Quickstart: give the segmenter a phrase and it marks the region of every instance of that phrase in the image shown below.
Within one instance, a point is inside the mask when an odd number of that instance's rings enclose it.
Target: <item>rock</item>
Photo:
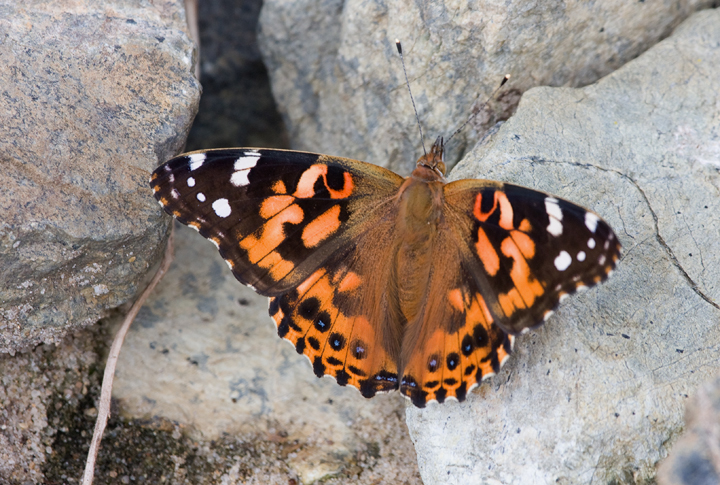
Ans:
[[[506,73],[512,73],[514,77],[501,99],[491,102],[469,130],[463,130],[445,157],[452,165],[497,121],[509,118],[521,93],[534,86],[586,86],[623,65],[663,38],[693,11],[713,5],[711,0],[685,0],[674,2],[630,2],[619,0],[596,2],[546,0],[533,2],[464,2],[428,0],[412,2],[357,1],[265,0],[261,14],[258,40],[271,78],[273,90],[294,148],[365,160],[408,175],[419,155],[417,127],[394,41],[397,37],[403,42],[409,76],[422,125],[429,139],[449,134],[486,100]]]
[[[126,339],[116,373],[113,395],[126,419],[145,420],[161,417],[181,424],[191,438],[204,442],[217,440],[225,436],[257,436],[297,445],[297,450],[283,459],[292,472],[305,484],[332,477],[360,475],[360,483],[371,483],[379,478],[389,481],[417,483],[417,468],[413,448],[402,421],[403,399],[396,393],[366,400],[353,388],[338,386],[333,379],[317,379],[305,357],[297,354],[293,346],[278,337],[275,327],[267,312],[267,300],[235,280],[214,246],[194,231],[178,224],[176,232],[176,257],[172,267],[141,311]]]
[[[685,419],[685,430],[682,435],[673,446],[669,456],[659,465],[657,479],[659,485],[712,485],[720,483],[720,373],[712,380],[704,384],[694,392],[692,397],[687,404]]]
[[[683,407],[692,389],[718,372],[720,340],[720,218],[720,152],[717,81],[720,77],[720,9],[698,12],[676,29],[673,35],[597,83],[584,88],[534,88],[525,93],[516,112],[486,143],[477,146],[451,174],[451,178],[481,177],[522,184],[558,195],[595,210],[614,227],[623,245],[623,256],[609,282],[568,300],[546,325],[515,340],[515,351],[499,374],[470,395],[466,402],[407,409],[406,414],[424,484],[487,483],[644,483],[653,480],[656,464],[668,453],[667,444],[682,428]]]
[[[22,351],[41,342],[57,342],[72,329],[96,322],[107,311],[133,298],[148,271],[160,258],[167,227],[147,187],[147,178],[156,165],[180,151],[197,108],[200,88],[193,76],[193,45],[188,37],[183,13],[178,2],[160,1],[141,6],[123,2],[80,2],[70,5],[53,2],[0,3],[0,87],[0,150],[3,166],[0,200],[0,339],[0,352]]]

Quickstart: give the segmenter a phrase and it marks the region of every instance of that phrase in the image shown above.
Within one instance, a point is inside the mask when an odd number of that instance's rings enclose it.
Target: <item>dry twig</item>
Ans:
[[[174,224],[173,224],[161,265],[150,283],[133,305],[117,333],[110,349],[104,373],[97,418],[90,448],[88,454],[85,469],[82,480],[82,485],[91,485],[93,481],[95,462],[104,430],[110,413],[111,393],[115,371],[121,348],[128,330],[149,295],[168,270],[173,259]]]

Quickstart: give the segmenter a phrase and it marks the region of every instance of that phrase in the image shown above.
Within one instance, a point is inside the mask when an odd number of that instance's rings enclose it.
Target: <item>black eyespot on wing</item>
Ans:
[[[473,338],[469,335],[466,334],[462,341],[461,346],[461,351],[463,355],[467,357],[467,356],[471,355],[474,349]]]
[[[453,370],[458,366],[460,359],[458,354],[456,353],[452,353],[447,356],[447,357],[446,361],[448,369],[452,371]]]
[[[367,358],[367,347],[365,343],[359,339],[355,339],[351,346],[352,354],[355,359],[360,360]]]
[[[308,320],[312,320],[316,316],[318,312],[320,307],[320,301],[316,298],[312,297],[302,301],[298,309],[298,314],[304,318]]]
[[[332,349],[336,351],[342,350],[345,346],[345,337],[338,333],[332,333],[329,338],[329,343]]]
[[[440,368],[441,364],[440,358],[437,354],[433,354],[428,358],[427,367],[428,371],[432,373],[437,371]]]

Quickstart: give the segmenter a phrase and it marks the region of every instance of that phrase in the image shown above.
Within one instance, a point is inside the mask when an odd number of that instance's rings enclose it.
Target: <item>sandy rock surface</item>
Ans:
[[[122,2],[78,2],[62,5],[55,2],[0,2],[0,27],[0,156],[2,188],[0,195],[0,311],[0,352],[22,351],[42,342],[57,342],[72,329],[94,323],[109,310],[133,298],[147,271],[157,262],[167,229],[145,187],[148,172],[181,149],[200,100],[200,87],[192,75],[193,45],[187,35],[183,10],[177,2],[159,1],[149,8]]]

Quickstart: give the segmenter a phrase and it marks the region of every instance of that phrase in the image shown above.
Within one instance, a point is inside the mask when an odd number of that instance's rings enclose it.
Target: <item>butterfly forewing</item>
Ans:
[[[464,242],[472,260],[466,262],[473,270],[472,275],[486,299],[491,313],[500,327],[513,334],[543,322],[563,297],[601,282],[607,278],[619,257],[620,245],[610,226],[595,214],[572,203],[547,194],[515,185],[479,180],[464,180],[448,184],[445,188],[446,205],[454,214],[464,214],[468,222],[455,229],[461,232],[465,231]]]
[[[350,240],[374,214],[367,207],[382,207],[384,201],[396,192],[402,178],[390,171],[351,160],[303,152],[262,149],[223,149],[186,154],[172,159],[154,172],[151,185],[162,207],[181,222],[194,228],[217,245],[221,254],[239,280],[265,295],[276,295],[295,287],[312,274],[334,250]]]

